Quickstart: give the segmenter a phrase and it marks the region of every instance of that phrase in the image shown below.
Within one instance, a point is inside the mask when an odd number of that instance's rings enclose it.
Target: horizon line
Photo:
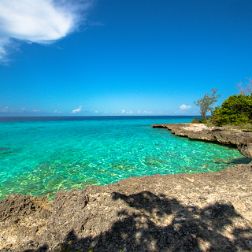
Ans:
[[[33,118],[50,117],[58,118],[65,117],[74,117],[78,118],[85,117],[162,117],[160,116],[167,117],[174,117],[172,116],[181,117],[191,117],[195,116],[197,117],[201,115],[170,115],[158,114],[156,115],[0,115],[0,118]]]

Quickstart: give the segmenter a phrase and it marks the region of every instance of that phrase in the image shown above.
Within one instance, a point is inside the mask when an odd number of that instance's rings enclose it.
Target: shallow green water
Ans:
[[[209,143],[193,141],[175,136],[163,129],[154,129],[150,126],[155,123],[191,122],[191,118],[170,118],[101,118],[81,120],[36,121],[17,121],[0,123],[0,199],[11,193],[17,193],[39,195],[47,194],[52,195],[60,189],[82,188],[90,184],[109,184],[129,177],[146,175],[159,174],[189,173],[215,171],[223,169],[233,160],[242,157],[237,150]]]

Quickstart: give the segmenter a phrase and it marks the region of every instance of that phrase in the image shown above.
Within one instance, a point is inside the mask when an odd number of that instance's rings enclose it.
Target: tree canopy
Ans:
[[[216,103],[219,96],[216,89],[212,89],[211,94],[205,94],[202,98],[197,101],[196,102],[196,106],[197,104],[200,108],[200,112],[203,120],[206,120],[206,117],[208,112],[212,112],[214,108],[213,109],[213,104]]]
[[[252,122],[252,94],[248,95],[244,95],[240,94],[241,95],[235,95],[231,96],[226,100],[225,100],[221,106],[215,109],[210,120],[213,124],[219,126],[226,125],[231,124],[229,125],[234,125],[251,124]]]

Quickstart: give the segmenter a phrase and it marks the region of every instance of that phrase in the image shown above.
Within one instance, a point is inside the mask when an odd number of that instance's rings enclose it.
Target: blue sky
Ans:
[[[252,0],[122,0],[66,1],[40,0],[40,6],[31,5],[34,11],[27,10],[33,0],[15,0],[17,5],[10,5],[8,0],[2,0],[0,7],[0,115],[187,115],[198,114],[198,109],[193,102],[213,88],[217,88],[221,96],[219,103],[229,96],[238,92],[237,84],[252,77]],[[8,19],[14,12],[16,19]],[[36,7],[45,10],[36,12]],[[18,20],[25,20],[26,24]]]

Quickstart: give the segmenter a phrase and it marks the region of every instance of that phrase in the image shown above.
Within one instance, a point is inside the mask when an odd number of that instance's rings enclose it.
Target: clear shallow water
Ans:
[[[153,129],[151,125],[157,123],[167,123],[190,122],[192,118],[185,117],[181,118],[171,117],[156,117],[152,118],[97,118],[81,120],[58,120],[14,121],[0,122],[0,199],[11,193],[17,193],[37,195],[52,195],[60,189],[81,188],[91,184],[109,184],[129,177],[158,174],[190,173],[214,171],[220,170],[228,166],[228,162],[241,157],[237,150],[209,143],[193,141],[172,135],[169,131],[162,129]]]

